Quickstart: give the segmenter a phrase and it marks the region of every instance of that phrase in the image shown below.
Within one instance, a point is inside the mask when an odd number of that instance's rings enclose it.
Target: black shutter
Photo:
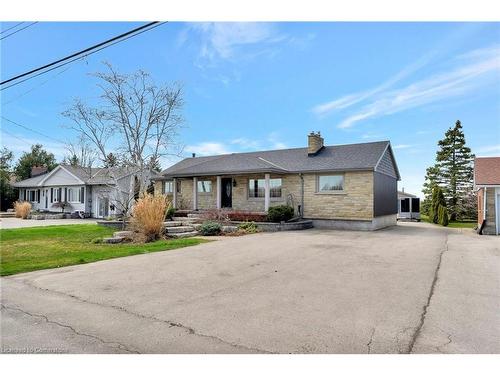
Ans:
[[[27,191],[25,188],[24,193],[24,201],[27,201]]]
[[[62,188],[58,188],[58,201],[61,202],[62,202]]]
[[[40,189],[38,189],[37,192],[37,203],[40,203]]]
[[[66,203],[67,199],[67,188],[64,188],[64,200]]]
[[[83,187],[81,187],[80,202],[80,203],[84,203],[85,202],[84,197],[85,188]]]
[[[162,189],[162,194],[165,194],[165,187],[166,181],[161,181]]]
[[[51,188],[50,191],[50,201],[52,204],[53,200],[53,188]]]

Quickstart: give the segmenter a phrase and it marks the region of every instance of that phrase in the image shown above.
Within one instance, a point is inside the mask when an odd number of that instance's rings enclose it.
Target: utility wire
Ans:
[[[26,144],[31,146],[32,144],[24,139],[10,132],[3,128],[0,129],[0,131],[5,133],[25,143]]]
[[[8,122],[24,129],[30,131],[34,133],[62,144],[67,145],[67,142],[64,142],[60,140],[47,135],[36,130],[30,128],[24,125],[18,123],[7,118],[3,116],[1,116],[2,119]]]
[[[72,62],[97,52],[103,49],[143,33],[159,26],[167,22],[152,22],[124,33],[105,41],[60,59],[53,62],[27,72],[18,75],[1,82],[0,81],[0,86],[19,79],[28,76],[30,76],[20,81],[15,82],[6,87],[3,87],[1,90],[9,88],[27,80],[61,67]]]
[[[9,100],[4,103],[2,103],[4,107],[8,105],[26,95],[38,88],[44,85],[50,81],[56,78],[71,68],[71,66],[69,66],[64,69],[51,76],[46,80],[43,81],[17,96]]]
[[[39,22],[35,21],[37,22],[33,22],[22,28],[18,29],[15,31],[1,38],[0,39],[1,40],[3,40],[23,30],[34,25]]]
[[[20,22],[15,25],[0,32],[0,35],[3,34],[8,31],[14,28],[15,28],[20,25],[26,22]]]

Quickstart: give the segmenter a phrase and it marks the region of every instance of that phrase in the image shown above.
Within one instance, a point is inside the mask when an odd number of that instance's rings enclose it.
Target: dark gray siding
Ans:
[[[395,166],[392,158],[389,149],[387,149],[381,159],[380,162],[377,167],[377,171],[393,177],[397,177],[397,174]]]
[[[382,173],[374,172],[374,215],[375,217],[393,214],[397,214],[398,209],[397,192],[397,181],[396,177],[392,177]]]

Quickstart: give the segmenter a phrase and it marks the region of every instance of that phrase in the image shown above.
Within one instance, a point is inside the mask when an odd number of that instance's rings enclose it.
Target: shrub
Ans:
[[[220,223],[212,221],[205,221],[199,228],[200,233],[205,236],[211,236],[220,234],[222,230],[222,227]]]
[[[143,236],[144,242],[148,242],[153,241],[160,237],[163,228],[163,224],[169,203],[168,199],[163,195],[154,196],[154,195],[145,193],[138,199],[133,208],[131,222],[131,229]]]
[[[215,221],[222,222],[229,221],[228,211],[223,209],[209,209],[211,210],[207,210],[203,211],[201,215],[204,221]]]
[[[438,207],[438,223],[443,226],[448,226],[449,222],[448,212],[446,206],[440,205]]]
[[[257,212],[239,211],[229,211],[227,214],[230,220],[235,221],[244,221],[265,222],[267,219],[267,215],[264,213]]]
[[[15,217],[19,218],[26,219],[31,211],[32,207],[30,203],[28,202],[20,202],[18,201],[14,203]]]
[[[255,233],[259,231],[259,229],[255,222],[246,222],[244,223],[240,223],[242,224],[238,225],[238,230],[244,231],[246,233]]]
[[[285,205],[279,205],[277,206],[273,206],[269,208],[267,216],[268,221],[273,222],[289,221],[294,215],[294,211],[293,207]]]
[[[166,213],[166,218],[170,220],[172,219],[176,211],[176,209],[171,205],[169,205],[167,210]]]

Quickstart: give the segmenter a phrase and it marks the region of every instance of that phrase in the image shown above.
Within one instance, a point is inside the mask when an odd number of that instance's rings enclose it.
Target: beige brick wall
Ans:
[[[345,192],[332,194],[317,193],[317,174],[304,174],[304,216],[308,218],[327,219],[371,219],[373,215],[373,172],[346,172],[345,176],[344,185]],[[232,176],[237,183],[233,188],[232,205],[234,210],[264,212],[264,198],[248,198],[248,180],[255,178],[264,178],[263,173],[254,175],[248,175]],[[282,198],[271,198],[270,206],[292,203],[297,213],[297,207],[301,202],[301,180],[298,174],[288,175],[277,175],[271,174],[271,178],[282,178]],[[178,209],[192,209],[193,199],[192,201],[193,183],[192,178],[180,179],[181,191],[178,195]],[[212,180],[212,193],[198,193],[198,209],[211,209],[216,208],[216,176],[199,178],[199,180]],[[155,191],[161,191],[161,185],[155,183]]]
[[[354,220],[358,219],[363,220],[373,218],[373,172],[346,172],[344,175],[344,192],[328,194],[324,193],[317,193],[317,174],[304,174],[304,217],[314,219],[349,219]]]

